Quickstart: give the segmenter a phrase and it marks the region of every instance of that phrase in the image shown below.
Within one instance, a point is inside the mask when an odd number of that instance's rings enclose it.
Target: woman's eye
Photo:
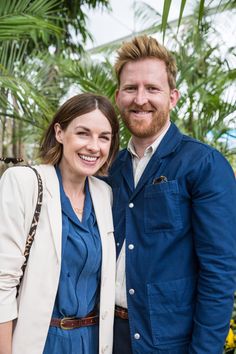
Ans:
[[[109,141],[110,141],[110,137],[108,136],[102,136],[100,137],[102,140]]]
[[[86,136],[89,134],[86,132],[77,132],[76,134],[80,136]]]

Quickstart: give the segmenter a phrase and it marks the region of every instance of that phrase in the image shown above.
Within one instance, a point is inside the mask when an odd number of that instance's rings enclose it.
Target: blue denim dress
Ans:
[[[99,298],[99,291],[101,267],[101,242],[99,233],[90,195],[87,180],[85,185],[86,195],[82,222],[79,220],[74,212],[70,202],[63,189],[60,171],[57,167],[56,169],[60,184],[60,193],[62,209],[62,261],[59,285],[52,316],[53,318],[74,317],[84,317],[95,308]],[[55,327],[50,327],[47,337],[44,349],[43,354],[98,354],[98,325],[69,330],[65,330]]]

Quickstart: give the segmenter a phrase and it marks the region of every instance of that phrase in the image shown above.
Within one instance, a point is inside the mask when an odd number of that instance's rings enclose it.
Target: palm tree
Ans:
[[[11,1],[0,4],[0,39],[1,43],[0,52],[0,98],[1,108],[0,112],[1,126],[1,148],[0,155],[5,153],[4,148],[11,154],[16,156],[22,153],[21,134],[23,127],[23,123],[31,121],[27,113],[31,110],[29,102],[32,100],[35,90],[22,74],[24,70],[24,66],[27,60],[29,49],[33,42],[35,47],[38,40],[47,45],[47,39],[49,35],[54,36],[56,41],[62,32],[60,27],[56,26],[53,22],[52,12],[53,8],[59,4],[59,0],[52,0],[48,1],[44,0],[30,2],[26,0],[20,1]],[[12,145],[7,139],[8,135],[12,136]],[[8,150],[11,145],[12,151]],[[17,145],[17,134],[19,137]],[[6,143],[4,147],[4,140]]]
[[[224,42],[219,42],[220,35],[214,27],[205,9],[205,14],[200,27],[194,17],[189,16],[177,34],[175,29],[168,29],[168,41],[176,57],[179,71],[178,83],[182,96],[175,111],[172,112],[172,118],[183,131],[190,135],[215,146],[223,152],[232,162],[235,158],[235,149],[232,149],[227,140],[227,136],[229,136],[229,125],[235,123],[235,116],[236,98],[235,94],[231,92],[235,78],[236,72],[229,59],[233,57],[233,48],[229,48],[224,58],[221,54],[220,49]],[[104,62],[96,63],[94,58],[88,66],[88,58],[85,66],[82,61],[79,65],[80,69],[71,74],[71,79],[79,85],[81,90],[87,90],[100,92],[107,95],[113,100],[115,89],[115,80],[111,64],[108,65],[110,53],[110,48],[103,48],[105,58]],[[153,24],[158,15],[148,4],[145,12],[144,3],[141,9],[136,8],[136,13],[142,15],[142,20],[146,18],[151,19],[151,14],[153,14]],[[129,132],[121,125],[121,133],[122,148],[126,144],[129,137]],[[193,13],[199,13],[198,6]],[[114,51],[114,44],[111,50]],[[211,44],[215,41],[215,45]]]
[[[161,25],[161,30],[163,33],[163,38],[165,37],[165,33],[168,26],[168,19],[171,6],[172,2],[172,0],[164,0]],[[198,25],[200,26],[204,16],[205,9],[209,7],[210,6],[212,1],[210,1],[200,0],[198,10],[196,14],[198,19]],[[232,9],[236,7],[236,1],[234,0],[219,0],[217,7],[217,11],[221,12],[227,9]],[[177,25],[178,29],[183,19],[183,15],[186,5],[187,1],[185,0],[181,0],[179,12],[178,23],[178,27]]]
[[[22,141],[27,137],[27,141],[34,143],[35,138],[40,136],[40,132],[54,113],[59,101],[68,88],[58,73],[58,68],[55,63],[58,56],[68,56],[74,51],[81,52],[83,44],[90,35],[86,29],[86,20],[85,9],[81,7],[81,0],[76,0],[72,2],[67,0],[15,0],[0,3],[0,108],[0,132],[1,136],[0,155],[9,155],[18,156],[24,154]],[[109,5],[107,0],[87,0],[82,3],[88,7],[105,6]],[[73,45],[69,28],[73,28],[74,33],[81,32],[81,41]],[[49,47],[53,53],[50,55]]]
[[[230,66],[228,58],[220,55],[219,45],[211,45],[212,33],[209,37],[209,30],[214,31],[210,22],[203,23],[201,30],[194,28],[191,20],[182,34],[175,50],[175,54],[179,71],[179,77],[177,83],[182,95],[176,110],[173,113],[172,118],[183,131],[192,136],[217,148],[227,157],[231,160],[235,155],[235,149],[230,148],[229,142],[226,138],[229,133],[229,127],[235,125],[236,105],[236,95],[231,93],[236,77],[236,70]]]

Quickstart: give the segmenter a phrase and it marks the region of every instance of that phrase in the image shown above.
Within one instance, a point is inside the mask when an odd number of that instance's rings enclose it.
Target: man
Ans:
[[[121,152],[110,170],[109,181],[113,189],[114,196],[113,205],[115,232],[117,247],[116,317],[115,322],[114,354],[149,354],[153,353],[178,354],[222,354],[225,338],[228,331],[232,308],[236,274],[236,185],[233,171],[224,157],[213,148],[182,134],[170,120],[170,112],[177,104],[180,95],[176,87],[176,63],[170,52],[153,38],[140,35],[120,48],[115,66],[118,82],[116,101],[124,123],[132,135],[127,148]]]

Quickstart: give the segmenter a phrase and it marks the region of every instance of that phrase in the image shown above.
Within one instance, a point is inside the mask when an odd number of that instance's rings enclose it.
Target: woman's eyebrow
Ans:
[[[79,125],[74,128],[76,129],[82,129],[88,132],[92,131],[87,127],[82,125]],[[102,132],[101,133],[101,134],[105,134],[109,135],[110,134],[111,136],[112,132],[110,131],[104,131]]]

